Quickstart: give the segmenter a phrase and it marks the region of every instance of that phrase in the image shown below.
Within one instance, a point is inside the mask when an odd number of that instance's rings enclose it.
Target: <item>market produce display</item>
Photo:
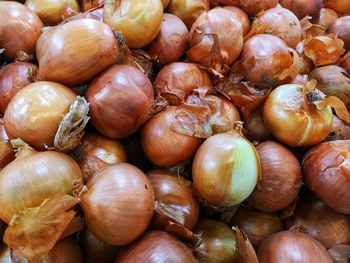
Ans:
[[[278,263],[350,263],[350,0],[30,0],[0,1],[0,263]]]

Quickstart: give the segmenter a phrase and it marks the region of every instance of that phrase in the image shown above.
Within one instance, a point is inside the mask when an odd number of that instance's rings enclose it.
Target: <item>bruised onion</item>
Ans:
[[[170,167],[185,163],[190,160],[195,153],[201,142],[201,139],[196,137],[184,135],[176,132],[171,129],[176,116],[176,106],[171,106],[167,110],[160,112],[147,122],[143,128],[141,134],[141,144],[146,157],[153,163],[160,167]]]
[[[39,77],[43,80],[53,81],[70,86],[79,86],[91,79],[100,72],[115,63],[120,51],[120,44],[111,28],[107,25],[96,20],[88,19],[79,19],[51,28],[44,32],[38,40],[36,53],[39,63]]]
[[[188,248],[181,242],[177,239],[171,235],[165,232],[159,231],[150,231],[145,234],[118,255],[115,263],[123,263],[146,262],[152,263],[165,262],[174,262],[191,263],[195,263],[196,261],[192,254],[191,250]]]
[[[348,50],[350,49],[350,15],[348,16],[341,17],[337,19],[336,19],[334,23],[329,26],[328,31],[329,33],[334,34],[340,39],[344,41],[344,48]]]
[[[247,14],[241,9],[237,7],[233,6],[225,6],[222,8],[229,10],[235,14],[237,20],[241,22],[242,25],[243,35],[244,36],[249,33],[250,28],[251,24],[251,23]]]
[[[18,91],[26,86],[31,83],[35,81],[38,69],[37,65],[25,62],[16,62],[5,65],[0,71],[0,91],[1,95],[0,100],[0,112],[4,113],[8,105],[12,98]]]
[[[317,18],[313,20],[314,23],[319,25],[327,29],[330,25],[334,23],[338,18],[338,14],[332,9],[326,8],[322,8],[318,17],[315,17]]]
[[[5,49],[4,54],[6,58],[10,60],[14,60],[17,58],[18,52],[23,51],[31,55],[35,55],[35,50],[37,41],[41,33],[43,25],[40,19],[35,13],[25,6],[19,3],[6,1],[0,1],[0,14],[1,18],[0,27],[0,47]]]
[[[346,14],[350,13],[350,2],[346,0],[323,0],[323,5],[328,8],[330,8],[341,14]]]
[[[336,141],[324,142],[311,149],[305,156],[303,160],[303,169],[305,181],[311,191],[331,208],[341,213],[350,214],[350,206],[348,201],[350,197],[350,184],[348,178],[349,178],[350,164],[349,157],[350,159],[350,140],[338,140]]]
[[[289,9],[290,10],[300,19],[302,19],[307,16],[316,17],[319,15],[322,5],[322,0],[280,0],[280,4],[285,8]]]
[[[85,220],[89,229],[94,236],[105,243],[114,246],[118,246],[125,245],[133,241],[141,235],[147,228],[151,220],[154,210],[154,195],[151,183],[144,173],[136,167],[129,164],[124,163],[120,164],[114,164],[101,168],[88,182],[86,186],[87,188],[81,197],[81,205],[84,211]]]

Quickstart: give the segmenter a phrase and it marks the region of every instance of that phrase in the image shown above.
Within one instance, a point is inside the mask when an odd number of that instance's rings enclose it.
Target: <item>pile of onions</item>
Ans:
[[[350,13],[350,5],[349,1],[345,0],[323,0],[323,4],[325,8],[326,7],[332,9],[341,14],[345,14]]]
[[[114,65],[95,78],[90,84],[86,93],[86,97],[90,104],[91,122],[98,131],[104,135],[113,138],[124,138],[133,134],[150,118],[152,111],[154,95],[152,85],[149,79],[139,70],[134,67],[126,65]]]
[[[338,140],[323,143],[318,145],[309,151],[305,156],[302,163],[305,181],[310,190],[327,205],[331,208],[341,213],[350,214],[350,205],[348,201],[350,197],[350,191],[349,193],[350,183],[348,179],[350,168],[350,140]]]
[[[115,262],[122,263],[147,262],[174,262],[195,263],[197,262],[194,257],[190,249],[177,239],[173,236],[165,232],[159,231],[150,231],[145,234],[123,251],[119,254]]]
[[[237,20],[241,22],[242,25],[243,35],[244,36],[248,34],[251,26],[251,23],[247,14],[241,9],[237,7],[233,6],[224,6],[223,8],[232,11],[235,16]]]
[[[338,14],[332,9],[326,8],[322,8],[319,15],[316,19],[313,19],[313,22],[327,29],[330,25],[334,23],[338,18]]]
[[[14,150],[12,146],[9,142],[9,139],[6,133],[4,126],[3,120],[4,119],[0,118],[0,169],[2,169],[3,168],[13,160],[15,159],[15,154]]]
[[[147,175],[151,182],[154,191],[156,203],[155,210],[151,223],[152,228],[161,230],[165,229],[169,222],[174,222],[186,227],[188,229],[192,229],[197,222],[199,215],[199,206],[194,196],[190,182],[182,177],[165,170],[154,170],[147,173]]]
[[[18,52],[23,51],[31,55],[35,55],[36,44],[41,32],[43,25],[39,17],[32,11],[30,9],[19,3],[7,1],[0,1],[0,14],[1,18],[0,27],[0,47],[5,49],[4,53],[6,58],[10,60],[16,59],[18,55]]]
[[[302,19],[307,16],[316,17],[319,15],[322,5],[322,0],[281,0],[280,3],[283,7],[288,9],[292,11],[299,19]]]
[[[179,60],[185,52],[188,44],[189,32],[186,26],[181,19],[174,15],[170,14],[164,14],[161,25],[159,34],[153,42],[150,48],[149,52],[152,57],[158,59],[162,65],[171,63]]]
[[[53,81],[70,86],[78,86],[83,84],[108,67],[114,64],[120,52],[120,44],[113,31],[109,26],[96,20],[88,19],[79,19],[49,29],[43,32],[37,43],[37,58],[39,62],[39,77],[43,80]]]
[[[323,245],[316,240],[309,236],[303,233],[290,231],[284,231],[275,234],[266,239],[260,247],[258,251],[258,255],[259,263],[271,263],[290,262],[307,263],[314,262],[316,257],[318,263],[332,263],[333,261],[330,255],[327,251]]]
[[[344,48],[348,50],[350,49],[350,16],[345,16],[335,20],[334,23],[329,26],[328,31],[330,33],[334,34],[340,39],[344,41]]]
[[[97,133],[93,132],[89,132],[84,135],[80,146],[75,149],[73,155],[76,160],[81,168],[85,183],[89,180],[97,170],[110,164],[121,163],[125,163],[127,159],[126,153],[124,148],[122,144],[118,141],[111,139]]]
[[[302,169],[295,155],[284,146],[274,141],[267,141],[257,145],[256,148],[258,152],[260,159],[262,171],[262,176],[252,194],[248,200],[252,206],[262,211],[276,211],[286,207],[297,198],[300,188],[302,180]]]
[[[130,0],[126,1],[118,0],[105,1],[103,18],[105,23],[117,30],[121,32],[125,39],[129,48],[140,48],[144,47],[153,41],[153,40],[157,35],[159,31],[163,14],[163,6],[161,0],[147,0],[149,1]]]
[[[123,163],[121,164],[113,164],[102,168],[96,172],[86,185],[87,188],[81,197],[81,205],[84,211],[86,223],[89,229],[94,236],[108,245],[119,246],[127,244],[133,241],[143,234],[150,222],[154,211],[154,193],[150,182],[143,172],[133,165]]]

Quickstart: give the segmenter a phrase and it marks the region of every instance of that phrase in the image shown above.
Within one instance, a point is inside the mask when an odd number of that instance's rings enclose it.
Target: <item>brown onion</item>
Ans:
[[[90,181],[89,180],[97,170],[108,165],[118,163],[125,163],[127,159],[125,150],[122,144],[115,140],[106,137],[97,133],[89,132],[85,134],[80,145],[75,149],[73,155],[82,169],[84,180],[86,182]]]
[[[154,211],[154,195],[151,183],[144,173],[136,167],[129,164],[123,163],[121,164],[114,164],[101,168],[89,181],[86,186],[88,188],[81,198],[81,205],[84,211],[87,226],[94,236],[105,243],[114,246],[124,245],[130,243],[143,234],[150,222]]]
[[[339,118],[335,115],[333,115],[333,119],[331,131],[330,132],[326,139],[328,141],[341,140],[345,140],[350,139],[350,125],[346,123]]]
[[[244,129],[245,135],[249,140],[253,141],[255,140],[260,142],[268,140],[272,138],[272,134],[270,132],[266,127],[264,123],[263,116],[263,109],[261,106],[259,109],[251,113],[246,121],[245,121],[244,125],[245,131]]]
[[[330,8],[341,14],[346,14],[350,13],[350,2],[346,0],[323,0],[323,5],[328,8]]]
[[[41,33],[41,30],[43,26],[42,22],[36,14],[24,5],[14,2],[4,1],[0,1],[0,14],[1,18],[0,27],[0,47],[5,49],[4,55],[7,59],[12,60],[17,58],[18,52],[23,51],[31,55],[35,55],[35,50],[37,41]]]
[[[171,221],[186,227],[188,229],[192,229],[197,222],[199,215],[199,206],[192,191],[192,187],[189,181],[176,174],[169,172],[166,170],[154,170],[147,173],[147,175],[151,182],[155,195],[156,204],[155,207],[155,211],[151,223],[151,227],[155,229],[164,230]]]
[[[350,49],[350,16],[346,16],[336,19],[334,23],[330,25],[327,31],[328,31],[328,33],[334,34],[340,39],[344,41],[344,48],[348,50]]]
[[[231,65],[238,57],[242,51],[243,43],[243,34],[242,23],[240,23],[235,14],[228,10],[223,8],[215,8],[200,15],[193,24],[191,28],[189,42],[190,48],[187,52],[187,55],[193,62],[198,63],[204,66],[213,68],[219,72],[223,70],[225,65]]]
[[[172,131],[171,127],[175,119],[177,108],[173,106],[168,108],[168,109],[157,114],[150,120],[144,126],[141,133],[141,145],[146,156],[151,162],[160,167],[169,167],[185,163],[189,161],[195,153],[201,142],[200,138],[185,135]]]
[[[86,11],[100,7],[102,7],[104,4],[105,0],[81,0],[80,3],[81,1],[81,6],[83,11],[85,12]]]
[[[185,52],[188,44],[189,34],[188,30],[185,24],[177,16],[170,14],[164,14],[163,17],[159,34],[153,42],[150,48],[149,52],[151,56],[159,60],[161,64],[165,65],[179,60]]]
[[[317,18],[313,20],[314,23],[319,25],[327,29],[330,25],[334,23],[338,18],[338,14],[332,9],[326,8],[322,8],[318,17],[315,17]]]
[[[348,201],[350,198],[350,183],[348,179],[350,175],[350,140],[340,140],[336,141],[325,142],[316,146],[305,155],[303,162],[303,169],[305,182],[311,191],[331,208],[341,213],[350,214],[350,205]]]
[[[233,6],[225,6],[222,8],[229,10],[235,14],[237,20],[242,23],[243,36],[244,36],[249,33],[250,27],[251,27],[251,23],[247,14],[241,9],[237,7]]]
[[[91,79],[100,72],[115,63],[120,51],[119,43],[112,29],[107,25],[96,20],[88,19],[78,19],[47,30],[41,36],[38,40],[37,47],[37,56],[39,63],[39,77],[43,80],[53,81],[70,86],[79,86]]]
[[[280,0],[280,4],[285,8],[289,9],[290,10],[300,19],[302,19],[307,16],[316,17],[319,15],[322,5],[322,0]]]
[[[196,261],[192,254],[190,249],[186,247],[183,243],[171,235],[165,232],[159,231],[150,231],[145,234],[123,251],[118,256],[115,263],[125,263],[146,262],[150,263],[167,262],[195,263]]]
[[[5,166],[15,159],[15,153],[13,148],[9,141],[9,139],[6,133],[3,121],[3,118],[0,118],[0,169],[4,168]]]
[[[210,1],[208,0],[190,0],[192,1],[184,0],[171,0],[167,8],[167,11],[175,15],[181,19],[184,22],[188,29],[191,29],[192,25],[194,22],[201,14],[210,10]]]
[[[139,70],[134,67],[126,65],[114,65],[96,77],[90,84],[86,93],[86,97],[90,104],[91,122],[98,131],[104,135],[113,138],[123,138],[129,136],[134,133],[151,117],[153,104],[154,95],[152,85],[149,79]]]
[[[258,0],[260,1],[252,0],[236,0],[237,3],[235,4],[236,3],[232,3],[237,6],[247,13],[250,17],[254,17],[255,16],[261,12],[268,9],[273,8],[278,4],[278,0]]]
[[[0,112],[4,113],[9,103],[12,98],[18,91],[36,80],[38,68],[37,65],[25,62],[16,62],[5,65],[0,71],[0,91],[1,95],[0,100]]]
[[[187,96],[191,94],[193,90],[199,87],[208,87],[210,92],[212,90],[213,86],[212,82],[208,73],[195,64],[189,63],[178,62],[174,62],[162,68],[158,74],[154,82],[154,88],[156,93],[167,99],[170,105],[178,105],[181,103],[185,102]]]
[[[315,258],[317,257],[317,263],[332,263],[333,261],[330,255],[321,243],[309,236],[303,233],[290,231],[284,231],[275,234],[266,239],[260,247],[258,251],[258,255],[259,263],[278,263],[282,262],[289,263],[306,263],[315,262]]]

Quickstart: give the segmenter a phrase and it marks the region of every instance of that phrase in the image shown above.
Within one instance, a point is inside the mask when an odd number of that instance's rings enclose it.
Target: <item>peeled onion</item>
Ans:
[[[302,19],[307,16],[316,17],[319,15],[322,5],[322,0],[280,0],[280,4],[285,8],[289,9],[290,10],[300,19]]]
[[[334,23],[330,25],[327,31],[328,31],[328,33],[334,34],[340,39],[344,41],[344,48],[348,50],[350,49],[350,16],[343,16],[345,17],[341,17],[335,20]]]
[[[341,14],[349,14],[350,12],[350,2],[346,0],[323,0],[323,5],[328,8],[330,8]]]

